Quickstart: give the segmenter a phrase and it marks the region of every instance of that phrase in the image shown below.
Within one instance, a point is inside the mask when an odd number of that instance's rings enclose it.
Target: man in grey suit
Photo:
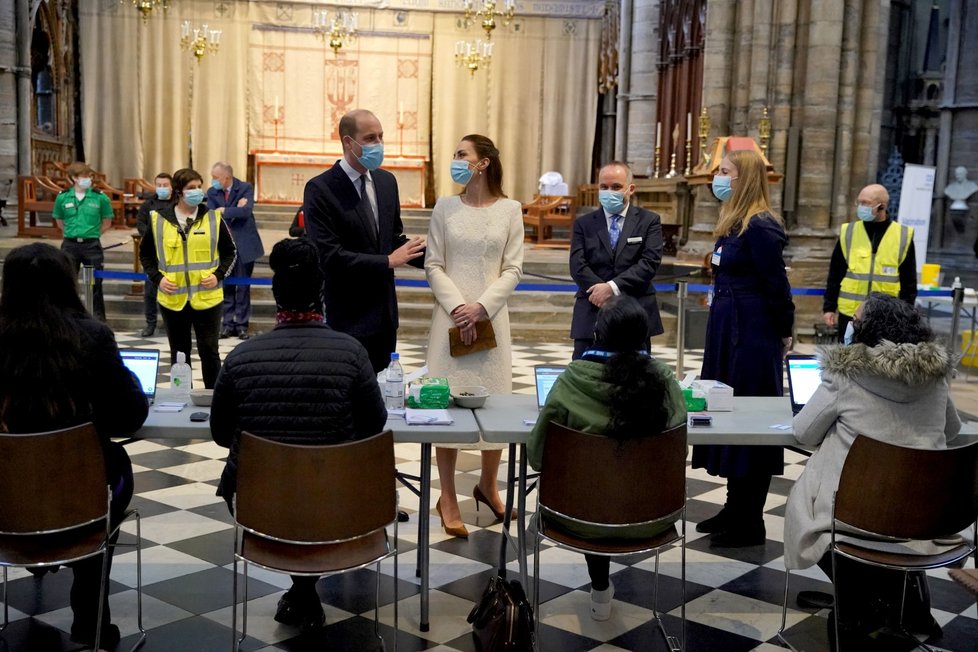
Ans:
[[[424,268],[425,238],[404,236],[400,213],[398,188],[394,175],[380,168],[383,158],[383,129],[376,116],[367,110],[355,110],[343,116],[339,124],[344,156],[333,167],[310,180],[305,188],[303,205],[307,236],[316,244],[324,277],[324,303],[326,320],[333,329],[352,335],[367,349],[375,373],[386,368],[395,349],[398,313],[394,282],[394,269],[407,264]]]
[[[663,333],[653,281],[662,257],[663,240],[660,216],[630,203],[635,190],[632,173],[627,164],[615,161],[603,166],[599,172],[599,201],[603,207],[574,221],[569,265],[571,275],[578,285],[570,335],[574,342],[573,359],[579,359],[593,343],[594,330],[598,309],[612,296],[626,294],[636,298],[649,316],[649,337]]]

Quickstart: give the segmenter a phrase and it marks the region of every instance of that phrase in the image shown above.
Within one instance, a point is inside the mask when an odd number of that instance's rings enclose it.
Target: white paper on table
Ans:
[[[792,429],[792,424],[776,424],[769,426],[769,428],[778,430],[787,431]]]
[[[160,403],[155,403],[153,409],[157,412],[180,412],[187,404],[184,402],[158,402]]]
[[[405,408],[405,421],[407,425],[450,425],[455,422],[448,410],[440,409],[425,409]]]

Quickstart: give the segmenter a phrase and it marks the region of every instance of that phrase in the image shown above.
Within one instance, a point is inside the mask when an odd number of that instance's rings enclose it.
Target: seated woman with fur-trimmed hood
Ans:
[[[943,448],[962,426],[948,390],[954,361],[945,346],[934,342],[930,326],[915,308],[896,298],[874,292],[859,306],[853,320],[852,344],[821,349],[822,384],[793,422],[795,436],[802,445],[818,446],[790,493],[786,510],[784,540],[786,569],[802,569],[817,564],[831,577],[831,562],[828,553],[833,501],[845,459],[856,436],[861,434],[897,445],[920,448]],[[851,590],[857,599],[845,598],[846,605],[863,605],[864,611],[851,619],[848,606],[841,617],[866,636],[898,617],[903,573],[870,568],[852,562],[838,566],[847,597]],[[907,613],[903,623],[916,633],[932,635],[940,631],[930,614],[925,577],[912,573],[907,592]]]

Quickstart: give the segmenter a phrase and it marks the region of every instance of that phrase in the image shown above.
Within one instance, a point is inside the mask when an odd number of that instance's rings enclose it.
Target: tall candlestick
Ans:
[[[692,135],[691,120],[691,113],[687,112],[686,131],[686,135],[687,139],[691,139]]]
[[[657,122],[656,129],[656,134],[655,147],[661,147],[661,122]]]

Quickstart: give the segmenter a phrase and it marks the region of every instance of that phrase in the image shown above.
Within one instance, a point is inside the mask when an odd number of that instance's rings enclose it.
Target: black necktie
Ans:
[[[363,204],[364,210],[371,219],[375,227],[375,231],[379,229],[379,225],[370,202],[366,186],[366,175],[361,175],[360,180],[360,190],[361,200]]]

